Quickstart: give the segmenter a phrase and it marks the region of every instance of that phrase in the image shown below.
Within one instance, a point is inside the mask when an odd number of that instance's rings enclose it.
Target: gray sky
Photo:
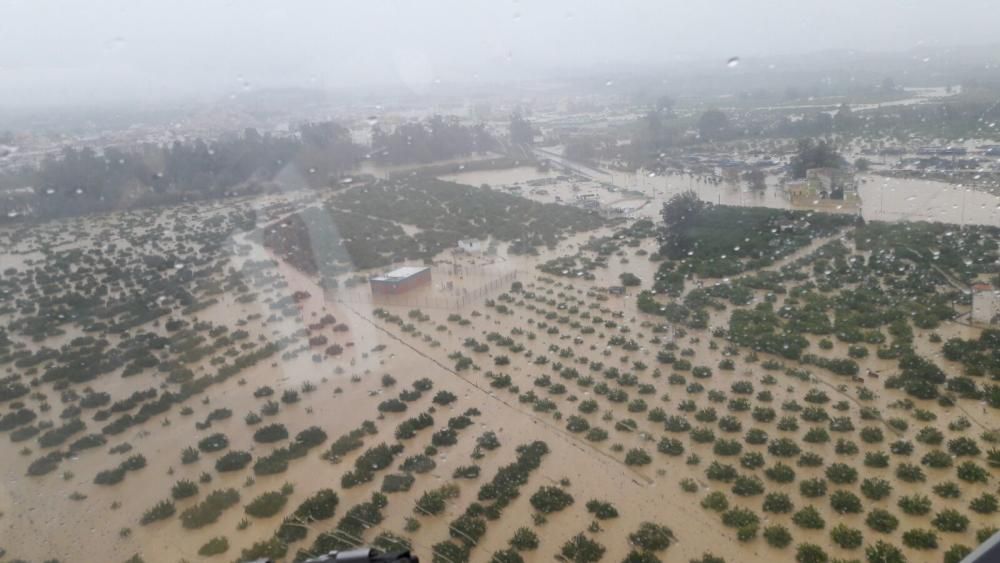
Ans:
[[[342,89],[362,84],[402,84],[419,94],[436,80],[465,82],[540,75],[550,69],[603,69],[615,64],[650,65],[696,60],[711,64],[734,56],[751,57],[841,49],[868,51],[902,51],[921,46],[971,45],[997,42],[996,27],[1000,19],[1000,0],[841,0],[821,3],[810,0],[392,0],[341,1],[337,0],[0,0],[0,103],[6,107],[140,99],[154,101],[193,95],[216,97],[249,89],[290,86]]]

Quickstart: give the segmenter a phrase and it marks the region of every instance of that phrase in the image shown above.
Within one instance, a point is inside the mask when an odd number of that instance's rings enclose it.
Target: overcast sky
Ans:
[[[195,95],[214,97],[250,89],[289,86],[341,89],[360,84],[401,84],[418,93],[436,80],[447,82],[537,76],[551,69],[603,69],[615,64],[645,65],[695,60],[719,65],[732,56],[751,57],[841,49],[868,51],[903,51],[919,46],[973,45],[999,42],[1000,0],[841,0],[820,3],[813,0],[439,0],[231,0],[0,0],[0,103],[7,107],[139,99],[158,100]]]

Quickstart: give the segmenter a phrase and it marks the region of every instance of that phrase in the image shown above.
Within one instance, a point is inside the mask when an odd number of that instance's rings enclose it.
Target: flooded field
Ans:
[[[760,303],[794,306],[796,299],[757,287],[738,305],[710,308],[700,329],[648,313],[641,294],[661,275],[657,240],[647,234],[624,246],[618,226],[575,233],[534,254],[513,254],[509,243],[485,238],[471,251],[449,250],[431,259],[432,282],[402,295],[374,297],[364,279],[386,268],[351,271],[329,289],[262,246],[254,231],[263,225],[286,225],[289,214],[336,199],[309,191],[100,216],[4,231],[3,268],[10,277],[54,267],[73,256],[85,273],[108,280],[112,301],[165,309],[154,319],[124,331],[94,323],[96,312],[48,321],[49,334],[31,336],[23,325],[9,332],[7,382],[30,381],[30,392],[7,404],[40,411],[40,419],[1,439],[0,547],[13,557],[167,561],[200,560],[203,547],[224,537],[227,547],[220,561],[262,555],[295,559],[316,551],[347,509],[385,490],[388,504],[346,545],[403,539],[429,561],[449,561],[457,524],[483,508],[482,484],[515,460],[517,446],[541,440],[549,452],[497,518],[485,519],[475,541],[462,548],[470,561],[488,561],[522,528],[534,529],[541,541],[530,559],[553,559],[573,536],[585,530],[606,549],[605,560],[621,560],[633,549],[626,537],[647,521],[668,527],[673,535],[668,557],[687,561],[708,551],[732,561],[773,561],[789,554],[761,539],[749,540],[702,504],[713,493],[727,493],[729,510],[760,508],[758,493],[728,495],[732,480],[713,478],[716,463],[739,462],[752,490],[760,482],[799,508],[812,506],[829,529],[839,522],[874,537],[863,511],[840,514],[829,501],[764,475],[764,458],[780,467],[782,458],[762,442],[726,439],[729,432],[768,428],[778,404],[787,412],[771,438],[809,434],[793,481],[823,480],[841,456],[867,479],[892,481],[892,500],[873,503],[891,508],[905,495],[929,494],[947,469],[927,469],[937,478],[902,482],[881,466],[863,467],[859,459],[885,456],[882,439],[849,445],[821,438],[828,419],[804,420],[800,431],[793,406],[821,396],[857,424],[901,440],[925,424],[899,408],[902,394],[868,378],[898,374],[897,361],[875,355],[876,348],[807,333],[813,363],[856,357],[859,376],[851,379],[771,353],[751,351],[723,337],[733,311]],[[763,194],[690,176],[617,175],[606,183],[523,168],[446,175],[448,180],[505,191],[548,203],[593,199],[631,219],[657,219],[664,202],[691,189],[703,200],[738,207],[788,208],[780,186],[770,183]],[[863,217],[878,220],[941,220],[969,224],[996,224],[997,198],[933,182],[906,182],[867,176],[862,181]],[[118,366],[78,384],[59,378],[59,354],[29,369],[27,360],[47,347],[70,356],[96,333],[110,348],[129,349],[140,334],[169,344],[150,350],[150,367]],[[764,273],[809,280],[813,264],[837,244],[864,257],[845,227],[811,240],[765,267],[729,277],[689,276],[683,292],[658,303],[678,305],[703,288],[740,284]],[[933,425],[949,438],[976,437],[999,424],[995,408],[962,399],[954,408],[936,409]],[[941,356],[941,340],[978,338],[982,329],[946,320],[913,336],[913,349],[955,375],[964,369]],[[283,540],[283,519],[324,488],[336,491],[340,505],[333,520],[307,522],[305,539]],[[317,427],[326,439],[311,452],[288,460],[279,472],[264,467],[283,450],[256,432],[272,424],[294,434]],[[965,510],[969,499],[990,491],[991,483],[963,482],[961,499],[934,495],[934,510],[962,510],[972,522],[946,539],[970,545],[992,518]],[[763,514],[762,529],[788,523],[797,541],[815,543],[842,557],[855,553],[833,544],[828,531],[796,526],[781,512]],[[566,256],[596,256],[595,241],[615,241],[600,268],[544,275],[538,267]],[[241,499],[206,523],[193,523],[208,492],[232,489]],[[533,495],[553,485],[574,497],[573,507],[542,515]],[[438,516],[425,515],[414,507],[449,483],[457,485]],[[903,531],[927,525],[925,518],[896,511],[897,524],[879,536],[898,543]],[[251,500],[283,488],[281,507],[271,516],[252,516]],[[399,439],[401,422],[424,411],[434,418],[433,428]],[[37,438],[74,419],[83,422],[62,447]],[[366,467],[363,460],[382,444],[399,444],[391,464]],[[151,416],[131,417],[146,410],[149,399],[128,400],[146,392],[173,398]],[[599,521],[584,506],[591,500],[611,502],[620,515]],[[367,420],[371,426],[359,445],[333,455],[345,437]],[[143,462],[111,484],[100,484],[109,470],[139,456]],[[607,291],[631,274],[641,285],[614,296]],[[34,475],[40,457],[58,451],[56,467]],[[368,481],[345,487],[351,468],[373,472]],[[917,443],[909,455],[915,462],[937,450],[933,444]],[[753,411],[735,391],[748,385],[758,390]],[[33,313],[10,306],[3,312],[5,324]],[[411,482],[401,491],[382,483],[390,473]],[[711,441],[695,436],[718,421],[723,427]],[[181,481],[197,484],[194,496],[177,496]],[[410,237],[426,231],[410,223],[394,221]],[[223,435],[227,446],[216,452],[204,440]],[[77,407],[104,394],[107,408]],[[480,446],[491,431],[500,445],[487,451]],[[149,516],[160,502],[170,502],[171,513]],[[671,429],[692,414],[695,429]],[[873,411],[912,423],[890,425]],[[458,478],[472,464],[479,478]],[[24,541],[45,528],[45,541]],[[261,351],[260,362],[239,359]],[[119,282],[116,270],[136,276]]]
[[[778,10],[677,2],[515,3],[311,3],[292,11],[203,2],[180,11],[168,2],[57,10],[0,1],[2,81],[0,118],[0,563],[309,562],[337,557],[432,563],[957,563],[1000,535],[1000,77],[993,21],[1000,21],[1000,2],[943,8],[789,4]]]
[[[447,180],[474,186],[487,184],[496,189],[514,186],[521,195],[538,201],[575,203],[582,194],[593,194],[603,207],[617,207],[636,217],[656,218],[663,204],[675,195],[692,189],[704,201],[725,205],[785,209],[793,208],[776,177],[769,177],[766,191],[751,191],[745,183],[709,181],[693,174],[660,176],[644,173],[609,173],[607,179],[596,180],[554,181],[555,173],[539,173],[529,166],[507,170],[470,172],[442,176]],[[952,223],[962,225],[1000,225],[1000,197],[965,187],[937,181],[888,178],[875,175],[861,175],[860,179],[861,214],[866,220],[885,221],[928,221]],[[531,186],[531,181],[542,181],[545,185]],[[608,186],[613,186],[615,191],[609,191]]]

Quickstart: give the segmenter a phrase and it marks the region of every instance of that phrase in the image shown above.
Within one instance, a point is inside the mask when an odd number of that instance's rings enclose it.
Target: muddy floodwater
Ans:
[[[774,176],[769,176],[766,189],[759,192],[750,190],[744,182],[715,182],[690,174],[657,175],[648,173],[609,172],[595,179],[555,180],[558,174],[552,171],[540,172],[531,166],[510,169],[466,172],[442,176],[446,180],[476,186],[486,184],[495,189],[505,189],[539,201],[573,203],[586,194],[592,194],[602,206],[618,208],[633,216],[655,218],[664,203],[673,196],[689,190],[694,191],[702,200],[724,205],[804,209],[791,205],[785,192]],[[1000,197],[959,185],[929,180],[889,178],[871,174],[859,175],[859,192],[862,202],[860,213],[866,220],[887,221],[927,221],[952,223],[960,225],[1000,225]],[[837,212],[852,212],[835,206],[826,210]],[[529,185],[533,181],[547,182],[536,186]]]
[[[900,392],[881,389],[877,381],[851,382],[819,368],[804,380],[784,376],[781,357],[727,352],[728,341],[703,330],[684,333],[637,309],[637,289],[612,297],[605,290],[627,272],[637,275],[647,289],[659,266],[647,257],[658,249],[652,236],[612,254],[591,280],[544,275],[536,268],[548,260],[579,253],[592,237],[614,235],[614,227],[571,235],[534,255],[510,255],[507,244],[486,240],[478,252],[443,252],[432,261],[432,283],[403,295],[374,299],[365,283],[324,290],[316,279],[283,262],[245,232],[233,232],[219,246],[234,254],[201,281],[253,286],[254,301],[223,292],[216,303],[191,314],[171,313],[190,322],[246,330],[248,343],[299,335],[289,355],[278,354],[124,432],[110,435],[103,446],[72,453],[53,474],[28,477],[25,467],[45,450],[34,441],[0,440],[0,546],[11,556],[34,560],[123,561],[138,553],[147,561],[203,561],[197,550],[212,538],[227,537],[229,551],[211,560],[238,561],[241,551],[270,538],[297,506],[320,489],[333,488],[341,499],[334,519],[310,524],[307,537],[288,546],[288,560],[334,526],[350,507],[365,501],[406,458],[424,453],[434,461],[433,469],[416,475],[411,490],[390,493],[381,522],[367,523],[358,542],[370,543],[384,531],[406,537],[424,561],[433,561],[436,545],[454,535],[448,526],[478,500],[480,487],[516,458],[515,447],[538,439],[551,450],[496,521],[490,519],[469,560],[488,561],[521,526],[533,529],[541,539],[537,551],[524,553],[526,561],[552,561],[568,539],[585,531],[607,548],[603,561],[621,561],[631,550],[627,537],[646,521],[670,527],[677,541],[658,556],[667,561],[687,561],[709,551],[733,563],[789,560],[793,551],[770,548],[761,537],[746,544],[699,501],[712,491],[729,491],[729,484],[707,479],[705,469],[717,457],[712,444],[688,441],[685,434],[666,434],[645,408],[679,414],[688,395],[708,407],[700,392],[730,393],[733,381],[750,381],[775,409],[818,388],[862,425],[855,385],[879,390],[867,405],[892,414]],[[743,184],[716,183],[689,176],[612,175],[598,182],[520,167],[445,176],[452,181],[510,191],[543,202],[595,200],[628,216],[655,218],[668,198],[689,188],[707,201],[738,206],[789,207],[778,183],[772,181],[762,193],[749,192]],[[176,230],[150,231],[198,216],[205,224],[232,211],[256,211],[267,223],[322,201],[323,195],[296,193],[158,210],[140,216],[124,213],[46,225],[0,256],[4,268],[24,269],[47,259],[49,248],[108,249],[110,241],[141,254],[190,246]],[[863,176],[864,217],[889,220],[941,220],[996,225],[998,198],[944,184]],[[255,441],[255,424],[285,424],[291,434],[318,425],[329,439],[277,475],[216,471],[221,452],[203,452],[198,460],[183,464],[180,452],[215,431],[229,436],[229,450],[245,450],[258,460],[282,445]],[[175,501],[178,515],[192,508],[211,491],[233,487],[241,500],[203,528],[186,529],[177,515],[144,525],[139,520],[149,508],[171,496],[171,486],[181,478],[199,483],[199,494]],[[797,542],[816,542],[834,557],[851,558],[860,554],[833,546],[828,531],[838,522],[864,530],[866,542],[876,539],[860,514],[837,514],[827,500],[800,496],[798,484],[767,484],[768,491],[786,491],[798,507],[814,505],[828,528],[808,531],[791,525],[788,515],[761,513],[762,527],[778,521],[789,526]],[[886,443],[862,443],[851,462],[866,477],[883,477],[893,482],[892,498],[879,501],[900,519],[898,530],[880,536],[900,546],[903,531],[928,525],[928,517],[906,515],[892,507],[902,494],[926,494],[930,484],[899,482],[888,469],[862,468],[859,456],[885,450],[896,435],[887,429]],[[149,368],[125,378],[119,369],[85,384],[117,401],[145,388],[177,389],[160,370]],[[701,392],[668,381],[671,368],[657,360],[659,348],[672,345],[695,365],[712,369],[728,358],[736,367],[702,380]],[[389,468],[378,467],[372,482],[343,488],[340,481],[365,451],[381,443],[401,443],[404,449]],[[967,420],[971,437],[998,424],[996,411],[966,400],[957,407],[940,411],[935,425],[950,439],[964,434],[948,429],[950,423]],[[610,367],[635,373],[642,390],[622,384],[633,401],[609,401],[592,380],[587,386],[562,375],[569,366],[603,384]],[[529,498],[546,486],[563,486],[575,498],[573,506],[540,519]],[[287,484],[295,485],[284,509],[269,517],[250,517],[244,507],[257,496]],[[319,453],[368,419],[377,430],[335,464]],[[455,482],[460,490],[438,516],[421,515],[413,508],[424,493]],[[115,485],[95,485],[95,475],[140,452],[148,465]],[[816,239],[767,267],[772,271],[811,256],[832,241],[850,242],[842,230]],[[59,424],[62,398],[51,383],[41,382],[27,404],[50,403],[42,418]],[[434,385],[399,412],[380,412],[380,405],[425,377]],[[934,509],[966,510],[969,499],[995,488],[995,483],[963,483],[962,499],[934,498]],[[58,348],[86,334],[70,324],[65,332],[38,341],[16,334],[15,341],[27,349]],[[915,333],[913,347],[954,375],[962,366],[944,360],[929,330]],[[262,423],[249,420],[268,401],[255,390],[273,387],[275,402],[286,391],[299,391],[299,401],[285,402]],[[432,436],[465,412],[472,420],[453,445],[433,446]],[[406,419],[433,410],[434,426],[397,441],[395,428]],[[613,502],[621,516],[597,523],[584,506],[590,499]],[[942,338],[975,338],[981,329],[948,321],[934,331]],[[577,415],[609,436],[593,440],[568,430],[566,417]],[[849,345],[838,341],[822,351],[819,337],[809,334],[810,350],[827,359],[846,357]],[[974,532],[992,519],[971,513],[972,526],[941,541],[974,545]],[[871,355],[858,361],[861,369],[892,375],[897,363]],[[679,436],[687,448],[681,457],[656,451],[664,436]],[[220,359],[205,357],[188,365],[197,377],[214,373]],[[839,458],[832,443],[803,444],[804,449],[833,461]],[[739,421],[745,431],[756,424],[750,412],[715,408]],[[476,440],[491,430],[502,445],[494,451],[479,451]],[[626,465],[624,453],[639,449],[653,456],[647,465]],[[731,505],[760,511],[761,497],[730,497]],[[823,467],[796,467],[797,481],[824,477]],[[709,327],[726,327],[731,309],[711,312]],[[201,427],[209,412],[228,408],[233,416]],[[479,478],[456,479],[456,469],[477,464]],[[268,263],[264,279],[244,272],[246,264]],[[103,432],[92,411],[83,413],[88,433]],[[501,299],[516,283],[536,296]],[[172,332],[159,320],[141,328],[167,337]],[[304,335],[341,348],[327,355]],[[543,409],[523,398],[530,393],[552,401]],[[324,315],[334,315],[341,329],[315,324]],[[455,394],[454,402],[431,402],[438,390]],[[295,293],[304,297],[291,308],[274,306]],[[505,350],[494,339],[509,336],[520,348]],[[769,454],[765,445],[746,443],[746,453]],[[919,461],[932,447],[918,443],[911,460]],[[609,343],[614,337],[635,340],[628,350]],[[475,367],[457,368],[456,357],[470,356]],[[585,413],[579,404],[594,399],[600,409]],[[497,374],[509,376],[509,386],[494,385]],[[907,549],[911,561],[923,561],[923,553]],[[751,304],[763,302],[766,292],[757,290]],[[471,346],[489,341],[488,350],[473,351]],[[126,335],[108,334],[112,346]],[[111,453],[128,444],[129,454]]]

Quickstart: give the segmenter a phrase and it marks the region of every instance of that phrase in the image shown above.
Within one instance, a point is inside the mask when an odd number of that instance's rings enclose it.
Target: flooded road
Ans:
[[[867,175],[861,177],[862,183],[859,190],[863,203],[863,216],[869,220],[896,221],[929,221],[969,225],[1000,225],[1000,197],[958,185],[928,180],[886,178],[879,176]]]

